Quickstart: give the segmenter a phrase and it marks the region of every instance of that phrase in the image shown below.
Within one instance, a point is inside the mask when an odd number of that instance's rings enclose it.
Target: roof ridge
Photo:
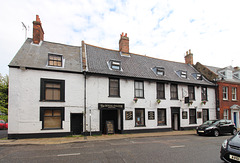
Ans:
[[[63,45],[66,46],[75,47],[79,47],[80,48],[82,46],[70,45],[62,43],[58,43],[49,41],[42,40],[42,42],[50,43],[55,44]],[[26,38],[31,40],[33,39],[31,38]]]
[[[178,63],[182,64],[186,64],[186,63],[174,61],[166,60],[167,59],[162,59],[155,57],[145,55],[133,53],[129,53],[133,55],[138,55],[138,56],[150,58],[164,61]],[[98,48],[102,49],[107,50],[118,52],[119,52],[121,51],[117,50],[105,48],[98,46],[93,45],[86,43],[85,44],[87,45]]]

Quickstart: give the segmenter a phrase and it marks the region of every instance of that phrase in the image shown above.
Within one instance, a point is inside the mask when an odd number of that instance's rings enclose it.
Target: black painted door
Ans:
[[[71,116],[71,131],[73,135],[78,135],[82,133],[83,131],[83,114],[78,114],[72,113]]]

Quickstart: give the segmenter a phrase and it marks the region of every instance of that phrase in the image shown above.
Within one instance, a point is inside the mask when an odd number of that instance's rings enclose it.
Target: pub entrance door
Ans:
[[[123,114],[124,104],[113,104],[101,103],[99,104],[100,116],[100,132],[103,134],[107,134],[106,127],[106,123],[107,121],[111,121],[113,123],[114,133],[122,133],[123,129]]]
[[[172,125],[172,129],[175,130],[180,130],[180,108],[178,107],[171,107],[171,113]]]

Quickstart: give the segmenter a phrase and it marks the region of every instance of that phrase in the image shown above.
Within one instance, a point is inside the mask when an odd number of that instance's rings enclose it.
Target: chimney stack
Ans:
[[[186,64],[190,64],[193,65],[193,54],[191,53],[191,49],[188,50],[190,51],[186,51],[185,62]]]
[[[128,39],[127,34],[126,32],[124,36],[124,34],[123,31],[121,35],[120,33],[119,47],[119,50],[120,52],[129,53],[129,37]]]
[[[35,44],[39,44],[41,40],[42,42],[44,39],[44,33],[41,22],[39,16],[40,15],[36,15],[36,21],[33,21],[33,43]]]

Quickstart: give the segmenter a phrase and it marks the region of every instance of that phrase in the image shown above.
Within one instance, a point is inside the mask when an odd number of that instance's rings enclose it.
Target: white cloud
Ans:
[[[28,0],[18,1],[17,0],[3,2],[0,7],[0,15],[1,23],[0,30],[1,34],[0,43],[0,52],[1,58],[0,62],[2,74],[8,73],[8,64],[17,52],[23,43],[25,34],[21,22],[29,26],[28,37],[32,37],[32,21],[35,20],[35,15],[39,14],[45,34],[45,40],[48,41],[80,46],[82,39],[87,43],[112,49],[118,49],[118,43],[121,32],[127,32],[130,39],[130,52],[151,56],[173,61],[184,62],[184,53],[191,48],[194,55],[194,62],[200,62],[207,65],[222,67],[227,66],[233,63],[234,66],[240,65],[239,55],[240,51],[239,45],[240,41],[240,23],[238,23],[240,12],[238,8],[240,2],[236,0],[231,0],[227,1],[221,0],[202,1],[190,0],[181,0],[165,1],[151,0],[147,1],[143,0],[136,1],[124,0],[120,1],[100,0],[96,1],[76,0],[72,0],[68,1],[60,0],[26,1]]]

